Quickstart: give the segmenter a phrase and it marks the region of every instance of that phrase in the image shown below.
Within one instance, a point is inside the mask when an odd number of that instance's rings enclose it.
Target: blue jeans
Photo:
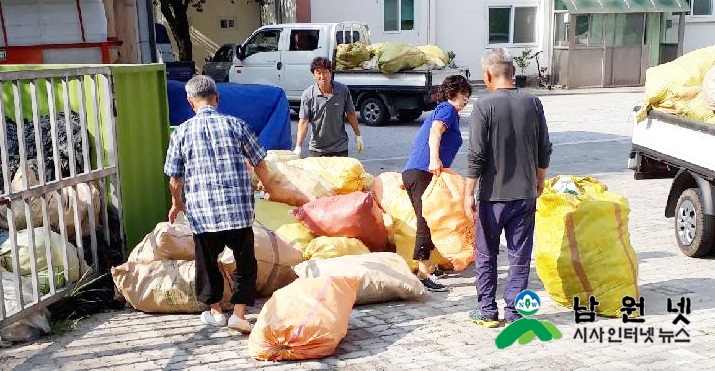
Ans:
[[[535,222],[536,199],[525,199],[505,202],[491,202],[479,201],[477,206],[478,214],[478,220],[476,224],[476,246],[475,251],[476,283],[478,295],[478,309],[488,318],[498,318],[498,308],[496,303],[497,275],[497,257],[499,250],[501,231],[505,231],[508,252],[509,268],[504,291],[504,299],[506,303],[504,319],[508,321],[517,319],[522,316],[515,310],[515,298],[519,293],[527,288],[529,275]]]

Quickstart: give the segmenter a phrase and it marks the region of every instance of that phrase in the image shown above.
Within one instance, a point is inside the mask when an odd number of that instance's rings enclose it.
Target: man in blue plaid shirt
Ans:
[[[165,174],[170,177],[169,184],[172,197],[172,205],[168,215],[169,220],[172,224],[180,211],[184,210],[193,232],[196,268],[195,290],[198,299],[209,305],[210,310],[201,313],[201,320],[205,323],[216,326],[228,326],[244,333],[249,333],[252,327],[245,317],[245,306],[254,304],[256,289],[257,263],[254,254],[254,237],[252,227],[254,219],[254,193],[246,160],[252,165],[257,176],[266,188],[267,172],[264,160],[266,153],[248,126],[241,119],[217,113],[218,94],[215,82],[208,76],[198,75],[186,83],[187,98],[196,115],[179,126],[172,134],[164,168]],[[219,305],[223,292],[223,278],[216,259],[227,245],[233,252],[237,264],[233,275],[234,289],[230,302],[235,305],[233,315],[227,320]]]

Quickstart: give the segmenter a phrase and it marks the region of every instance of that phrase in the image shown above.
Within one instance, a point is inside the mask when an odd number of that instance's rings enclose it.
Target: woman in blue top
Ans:
[[[422,215],[422,206],[421,197],[432,179],[433,175],[439,175],[443,169],[451,166],[462,143],[458,112],[464,108],[472,91],[470,84],[464,76],[458,75],[453,75],[446,78],[440,88],[441,102],[423,123],[416,137],[406,164],[402,173],[403,183],[414,208],[417,220],[416,238],[413,259],[419,261],[417,276],[429,291],[447,291],[446,287],[438,282],[436,276],[432,274],[435,268],[429,262],[431,252],[434,248],[429,228],[426,221]]]

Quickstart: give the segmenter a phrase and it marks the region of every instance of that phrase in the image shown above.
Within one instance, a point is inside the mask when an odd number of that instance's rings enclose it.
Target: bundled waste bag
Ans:
[[[412,259],[415,247],[416,231],[416,218],[414,210],[406,191],[403,186],[401,174],[396,172],[386,172],[380,174],[374,179],[373,188],[374,197],[391,220],[386,226],[389,226],[388,233],[389,241],[396,246],[396,251],[408,264],[411,270],[415,271],[418,267],[418,262]],[[437,264],[444,269],[451,269],[451,263],[443,257],[438,250],[433,250],[430,256],[430,261]]]
[[[452,263],[454,270],[459,271],[464,270],[474,259],[475,227],[475,221],[465,214],[463,204],[465,181],[459,174],[443,171],[440,175],[433,178],[422,196],[422,211],[429,227],[435,248],[447,259]]]
[[[637,114],[638,121],[643,121],[652,107],[703,122],[715,123],[715,112],[706,105],[706,100],[703,96],[702,85],[706,74],[715,64],[715,45],[691,51],[670,62],[648,68],[646,72],[645,87],[645,98],[643,104]]]
[[[284,162],[275,162],[277,163],[266,162],[271,186],[270,192],[265,194],[265,199],[272,201],[283,203],[293,206],[301,206],[308,202],[323,197],[335,195],[336,188],[331,182],[320,176],[310,171],[301,169]]]
[[[416,47],[411,45],[398,43],[387,43],[381,50],[378,60],[378,68],[385,74],[393,74],[403,70],[416,68],[426,62],[425,54]]]
[[[304,159],[289,161],[288,164],[307,171],[330,181],[334,186],[335,190],[335,194],[347,194],[364,189],[363,180],[366,174],[363,166],[358,159],[347,157],[310,157]]]
[[[130,253],[127,261],[138,263],[148,263],[159,260],[193,260],[195,255],[195,250],[192,231],[188,223],[178,223],[160,222]]]
[[[578,195],[566,191],[570,187],[564,187],[562,192],[555,191],[554,184],[561,183],[563,175],[547,180],[544,192],[537,200],[535,259],[537,273],[550,297],[559,304],[569,307],[573,307],[573,298],[578,295],[581,303],[587,303],[591,294],[601,304],[594,309],[602,316],[621,317],[622,297],[629,296],[637,299],[639,295],[637,282],[638,270],[638,261],[629,240],[628,224],[629,204],[625,198],[608,191],[605,185],[590,177],[570,176],[570,180],[576,185]]]
[[[418,49],[423,52],[428,63],[432,63],[437,67],[442,68],[446,66],[449,60],[448,56],[443,50],[438,47],[434,45],[426,45],[422,46],[419,46]]]
[[[420,282],[400,256],[394,253],[384,252],[358,255],[349,255],[326,259],[305,261],[295,266],[294,271],[302,278],[310,278],[332,276],[341,276],[354,277],[360,280],[357,295],[356,304],[364,304],[386,302],[396,300],[416,301],[421,299],[425,293],[424,285]]]
[[[341,195],[322,198],[312,201],[299,208],[293,209],[292,213],[297,220],[305,224],[315,236],[350,237],[359,239],[373,252],[385,251],[387,243],[387,231],[384,225],[381,210],[370,194],[358,191],[345,195]]]
[[[10,346],[15,342],[34,341],[51,332],[51,328],[48,318],[49,312],[44,308],[31,311],[21,319],[1,329],[0,330],[0,347],[6,347]],[[2,279],[4,307],[5,315],[11,315],[20,310],[19,296],[16,289],[15,274],[0,268],[0,274]],[[25,305],[33,302],[33,285],[30,277],[22,277],[20,286],[22,292],[21,294]]]
[[[291,283],[297,277],[292,269],[293,266],[303,261],[302,252],[296,249],[278,237],[275,232],[255,221],[253,226],[254,240],[254,252],[257,263],[257,271],[256,287],[259,297],[270,296],[274,291]],[[227,248],[219,259],[219,266],[227,277],[232,277],[236,264],[232,252]],[[227,279],[231,292],[233,289],[233,279]]]
[[[702,84],[702,98],[704,102],[707,109],[715,111],[715,67],[708,70],[704,77]]]
[[[275,230],[276,235],[291,246],[303,252],[315,237],[307,227],[303,223],[295,223],[285,224]]]
[[[257,199],[255,202],[255,219],[270,229],[275,231],[285,224],[296,223],[290,212],[291,206],[283,203],[270,201],[262,199]]]
[[[332,237],[322,236],[314,239],[309,243],[303,251],[303,258],[306,260],[314,260],[325,259],[347,255],[367,254],[371,252],[358,238],[342,237]]]
[[[359,280],[351,277],[327,276],[316,278],[300,278],[289,285],[275,292],[271,298],[263,305],[257,321],[248,339],[248,351],[251,357],[260,360],[298,360],[323,358],[332,355],[347,332],[350,313],[355,302]]]
[[[340,44],[337,46],[336,57],[336,69],[343,70],[359,67],[362,63],[370,59],[370,51],[366,44],[358,42],[354,43],[348,44]]]

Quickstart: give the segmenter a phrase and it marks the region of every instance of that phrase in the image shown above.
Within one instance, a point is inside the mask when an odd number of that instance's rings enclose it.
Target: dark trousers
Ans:
[[[254,238],[252,226],[247,228],[237,229],[218,232],[210,232],[194,234],[196,271],[195,292],[198,300],[209,305],[217,303],[221,301],[224,289],[224,279],[217,262],[218,256],[226,246],[232,250],[236,265],[233,275],[234,290],[231,299],[231,304],[240,304],[253,305],[256,295],[257,264],[254,253]]]
[[[499,250],[501,231],[505,231],[509,264],[509,269],[504,288],[504,299],[506,303],[504,319],[508,320],[517,319],[522,316],[515,309],[515,298],[519,293],[527,288],[529,275],[535,222],[535,199],[527,199],[504,202],[478,202],[478,220],[476,224],[476,283],[478,295],[478,309],[487,317],[498,318],[498,310],[495,298],[497,287],[497,257]]]
[[[348,150],[337,152],[318,152],[310,150],[311,157],[348,157]]]
[[[415,211],[416,217],[416,234],[415,247],[413,257],[414,260],[429,260],[431,251],[434,249],[434,243],[432,242],[430,230],[422,214],[422,202],[421,198],[432,179],[432,173],[420,170],[412,169],[402,173],[402,177],[405,188]]]

